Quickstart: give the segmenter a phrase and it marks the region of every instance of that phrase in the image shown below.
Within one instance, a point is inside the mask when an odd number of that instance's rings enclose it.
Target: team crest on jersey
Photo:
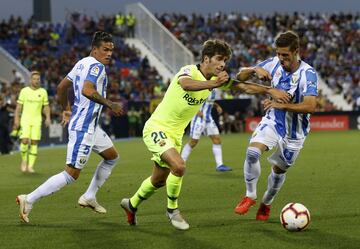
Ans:
[[[90,75],[97,76],[99,75],[99,72],[100,70],[98,66],[93,66],[95,67],[92,67],[90,71]]]
[[[161,140],[157,143],[162,147],[166,145],[166,141],[165,140]]]
[[[294,84],[296,84],[299,78],[297,75],[293,75],[291,79],[291,83]]]
[[[80,157],[79,160],[79,164],[82,165],[83,165],[87,162],[87,158],[85,157]]]

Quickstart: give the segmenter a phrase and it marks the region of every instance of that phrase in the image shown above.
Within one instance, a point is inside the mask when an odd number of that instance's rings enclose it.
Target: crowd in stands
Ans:
[[[301,56],[305,61],[314,66],[328,85],[337,92],[343,94],[349,102],[360,108],[360,89],[359,85],[360,71],[360,18],[358,14],[306,15],[295,13],[291,15],[274,13],[270,16],[245,15],[233,13],[226,14],[220,12],[207,16],[199,15],[167,14],[157,15],[158,19],[182,42],[192,51],[198,60],[202,44],[206,39],[213,38],[223,39],[230,43],[233,49],[233,55],[227,67],[234,73],[242,66],[252,65],[268,57],[274,53],[272,45],[273,39],[278,32],[291,29],[299,33],[301,40]],[[148,108],[135,104],[133,109],[127,104],[148,102],[161,97],[168,85],[151,65],[146,57],[142,57],[136,48],[125,44],[123,37],[133,37],[136,21],[133,16],[126,16],[120,13],[114,16],[101,16],[96,19],[81,13],[75,12],[70,14],[64,24],[38,23],[31,18],[25,22],[21,17],[11,17],[7,20],[2,20],[0,24],[0,45],[4,48],[29,70],[39,70],[42,74],[42,83],[48,92],[53,120],[60,121],[60,109],[55,99],[57,85],[79,59],[88,55],[90,51],[91,34],[99,29],[115,34],[115,49],[113,55],[113,61],[107,70],[110,82],[108,95],[112,100],[121,101],[127,109],[132,110],[127,114],[130,135],[140,135],[142,125],[150,114]],[[10,82],[1,81],[0,87],[1,113],[8,112],[10,117],[16,105],[17,96],[21,88],[26,84],[15,70],[14,79]],[[116,138],[119,132],[117,122],[106,110],[103,119],[105,129]],[[252,106],[245,115],[262,115],[262,110],[259,97],[253,97]],[[318,111],[331,111],[336,107],[325,98],[320,95]],[[222,98],[227,99],[245,97],[241,94],[224,92]],[[238,123],[224,126],[228,130],[242,130],[242,124]],[[227,120],[226,116],[219,119]],[[238,120],[244,117],[231,119]]]
[[[209,38],[219,38],[231,43],[233,50],[233,55],[228,68],[237,69],[242,66],[253,65],[273,55],[274,53],[272,44],[277,33],[290,29],[296,31],[301,39],[301,59],[314,66],[324,80],[336,93],[344,95],[348,102],[356,106],[356,102],[360,95],[360,88],[359,84],[360,76],[360,14],[301,14],[297,13],[289,14],[274,13],[268,16],[246,15],[235,13],[227,14],[219,12],[208,16],[196,14],[187,15],[179,14],[168,14],[156,15],[162,24],[166,27],[199,58],[200,47],[203,41]],[[336,108],[322,96],[319,101],[319,110],[331,110]]]
[[[60,121],[61,116],[60,109],[55,99],[57,85],[79,59],[88,56],[90,49],[90,44],[93,33],[99,29],[114,34],[115,46],[113,54],[113,61],[107,70],[110,84],[108,94],[109,98],[123,103],[126,110],[128,103],[135,101],[149,101],[162,95],[166,85],[162,78],[150,64],[146,57],[141,57],[139,51],[134,47],[130,47],[124,43],[124,36],[133,36],[133,26],[127,26],[127,21],[132,17],[125,16],[125,22],[118,22],[119,16],[124,17],[121,13],[115,17],[100,16],[96,22],[92,17],[77,13],[72,13],[67,19],[66,24],[49,24],[34,22],[32,18],[25,22],[19,17],[10,17],[8,21],[3,20],[0,24],[0,45],[4,48],[29,70],[37,70],[41,72],[42,86],[47,89],[51,108],[52,120]],[[20,89],[28,84],[15,78],[10,82],[1,84],[1,94],[12,109],[16,106],[16,100]],[[114,134],[118,134],[117,128],[110,122],[109,130]],[[105,111],[104,123],[112,119],[111,113]]]

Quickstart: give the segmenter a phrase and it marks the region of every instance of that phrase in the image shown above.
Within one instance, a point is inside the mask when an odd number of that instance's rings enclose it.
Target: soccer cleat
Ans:
[[[267,221],[269,219],[270,213],[271,205],[267,205],[263,203],[261,203],[256,215],[256,220],[265,221]]]
[[[256,201],[250,198],[245,196],[239,203],[234,210],[236,214],[242,215],[247,213],[250,207],[256,204]]]
[[[131,207],[130,200],[131,199],[125,198],[123,200],[122,198],[120,205],[124,210],[126,213],[127,217],[127,221],[129,225],[136,225],[137,223],[136,213],[137,209]]]
[[[107,212],[105,208],[100,205],[96,200],[97,199],[86,199],[83,194],[79,199],[78,202],[79,205],[84,208],[87,207],[91,208],[92,209],[96,212],[101,214],[105,214]]]
[[[174,209],[173,212],[169,213],[171,212],[167,211],[166,214],[170,221],[172,225],[176,228],[180,230],[188,230],[189,228],[189,224],[185,221],[181,215],[179,210],[178,209]]]
[[[32,205],[27,202],[26,199],[27,196],[25,195],[20,195],[16,197],[16,202],[19,206],[19,216],[23,222],[28,223],[29,223],[29,219],[28,216],[32,208]]]
[[[22,172],[26,172],[27,170],[27,162],[26,161],[22,161],[21,164],[21,170]]]
[[[223,164],[221,165],[220,165],[216,167],[216,171],[222,172],[231,171],[232,171],[232,168],[227,166]]]

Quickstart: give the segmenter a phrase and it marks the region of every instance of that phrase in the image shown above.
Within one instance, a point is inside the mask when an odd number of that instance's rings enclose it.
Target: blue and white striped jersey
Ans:
[[[98,93],[106,99],[106,90],[108,81],[107,76],[105,70],[105,66],[93,57],[89,56],[84,58],[77,62],[73,68],[67,76],[68,79],[73,82],[74,95],[75,97],[74,101],[74,105],[72,109],[72,113],[68,129],[71,130],[75,130],[85,132],[92,134],[97,126],[98,122],[101,112],[103,106],[90,100],[86,97],[81,94],[84,82],[89,81],[93,83]]]
[[[258,64],[258,66],[262,67],[272,75],[271,85],[275,88],[287,91],[292,97],[292,103],[299,103],[303,101],[304,96],[318,96],[318,84],[316,71],[309,65],[302,60],[298,69],[293,73],[286,72],[281,65],[278,57],[272,57]],[[310,130],[310,114],[296,113],[272,108],[266,113],[265,117],[275,122],[275,127],[277,131],[282,137],[286,137],[294,139],[302,138],[306,137]]]
[[[206,122],[210,122],[212,121],[212,117],[211,115],[213,106],[217,96],[217,92],[214,88],[211,92],[211,93],[204,103],[203,104],[200,110],[203,114],[203,118],[205,121]],[[196,115],[195,118],[197,117]]]

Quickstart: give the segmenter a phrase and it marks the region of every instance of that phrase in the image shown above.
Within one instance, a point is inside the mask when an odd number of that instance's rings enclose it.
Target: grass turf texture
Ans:
[[[18,194],[28,193],[52,175],[61,171],[64,166],[66,147],[40,149],[35,167],[37,173],[32,175],[20,173],[20,154],[0,156],[0,199],[1,203],[0,220],[1,248],[77,248],[158,248],[205,248],[209,249],[232,248],[347,248],[360,248],[360,182],[359,178],[360,172],[360,133],[356,131],[331,133],[323,132],[311,133],[295,165],[289,172],[285,184],[274,202],[269,222],[260,222],[255,220],[255,214],[266,186],[270,167],[266,160],[267,152],[262,159],[262,173],[258,186],[258,203],[244,216],[237,215],[232,211],[245,191],[243,180],[243,163],[249,134],[222,135],[224,163],[234,168],[232,172],[216,172],[209,138],[204,137],[190,156],[180,198],[180,208],[184,216],[190,224],[190,230],[185,232],[175,230],[170,224],[165,215],[166,201],[166,190],[162,189],[139,207],[137,227],[127,226],[125,215],[119,205],[121,199],[132,195],[143,180],[150,175],[152,166],[149,153],[140,139],[115,142],[122,158],[109,179],[98,194],[98,201],[107,208],[108,213],[104,215],[97,214],[90,210],[78,207],[77,200],[87,187],[97,164],[100,158],[94,153],[77,182],[36,203],[30,215],[30,224],[20,224],[15,198]],[[281,226],[279,220],[280,209],[289,202],[300,202],[310,210],[312,222],[308,230],[298,233],[287,232]]]

